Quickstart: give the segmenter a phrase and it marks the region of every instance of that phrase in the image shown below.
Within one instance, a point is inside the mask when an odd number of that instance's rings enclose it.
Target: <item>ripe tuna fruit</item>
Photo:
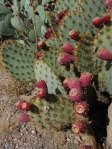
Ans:
[[[66,78],[63,82],[63,86],[66,88],[70,88],[68,86],[69,82],[71,82],[73,78]]]
[[[44,99],[47,95],[47,90],[43,88],[37,88],[36,92],[36,96],[41,99]]]
[[[83,98],[83,94],[82,89],[76,88],[72,88],[69,93],[69,98],[74,101],[77,102],[77,101],[81,101]]]
[[[70,38],[75,40],[78,41],[80,39],[79,34],[79,32],[75,30],[71,30],[69,33]]]
[[[30,103],[19,100],[16,105],[17,108],[21,110],[28,111],[30,108]]]
[[[105,48],[102,48],[97,51],[97,55],[100,59],[105,60],[112,60],[112,52]]]
[[[108,8],[112,8],[112,0],[106,0],[105,4]]]
[[[89,145],[83,145],[85,146],[81,146],[77,149],[94,149]]]
[[[60,19],[62,19],[63,15],[64,17],[64,12],[62,11],[58,11],[57,13],[57,17]]]
[[[82,88],[81,83],[79,78],[70,78],[72,79],[68,82],[68,86],[70,89],[75,88],[80,89],[81,91]]]
[[[80,101],[82,102],[76,102],[74,106],[74,109],[76,113],[80,115],[85,116],[88,114],[89,107],[87,103],[84,101]]]
[[[36,87],[38,88],[42,88],[47,89],[47,86],[45,81],[43,80],[38,80],[36,83]]]
[[[97,17],[92,20],[92,24],[97,28],[102,28],[103,27],[103,23],[101,18],[99,17]]]
[[[111,22],[111,19],[110,14],[106,13],[104,15],[103,13],[101,20],[102,18],[102,22],[106,25]]]
[[[43,52],[43,50],[40,51],[34,54],[34,57],[37,59],[41,57]]]
[[[81,83],[84,88],[88,86],[90,83],[92,79],[92,75],[88,72],[83,72],[80,77],[80,81]]]
[[[40,49],[44,49],[44,51],[47,47],[45,42],[41,40],[41,42],[40,40],[37,44]]]
[[[30,119],[29,115],[28,115],[24,113],[19,113],[18,118],[19,121],[22,122],[29,122],[30,120]]]
[[[83,120],[76,122],[72,124],[72,131],[75,133],[84,133],[86,131],[87,127],[87,123]]]
[[[63,53],[60,53],[58,58],[57,61],[60,65],[66,65],[70,63],[71,61],[72,63],[74,59],[72,55],[65,52],[61,52]]]
[[[62,49],[64,52],[72,54],[74,49],[74,47],[69,43],[65,43],[62,48]]]

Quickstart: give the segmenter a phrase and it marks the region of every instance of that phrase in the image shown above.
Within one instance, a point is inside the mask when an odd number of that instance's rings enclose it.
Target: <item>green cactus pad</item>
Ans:
[[[35,66],[35,70],[36,80],[40,80],[41,79],[45,81],[48,87],[48,90],[49,94],[63,94],[66,98],[67,96],[67,94],[61,82],[55,73],[51,68],[52,67],[49,67],[47,63],[40,59],[38,61],[37,59]]]
[[[69,32],[70,30],[74,30],[79,31],[79,35],[80,34],[85,32],[90,34],[91,32],[89,27],[87,21],[85,21],[84,16],[79,13],[75,11],[70,11],[62,20],[60,23],[58,30],[59,30],[59,35],[61,42],[61,43],[65,44],[64,43],[68,42],[72,44],[74,44],[74,40],[69,37]]]
[[[57,38],[55,34],[55,36],[53,35],[48,39],[46,40],[46,44],[49,48],[51,46],[56,48],[59,49],[60,47],[60,42],[58,38]]]
[[[69,100],[71,99],[68,99],[62,96],[58,95],[59,96],[51,95],[49,94],[46,99],[40,99],[35,97],[35,98],[30,101],[32,105],[32,110],[28,113],[33,117],[31,118],[35,121],[33,122],[39,122],[45,127],[53,127],[57,129],[63,128],[67,125],[73,122],[74,122],[75,118],[75,114],[73,108],[73,103]],[[33,104],[36,110],[37,108],[37,111],[35,112],[33,112]]]
[[[87,71],[93,74],[97,74],[100,71],[101,63],[100,59],[97,58],[93,45],[93,37],[86,33],[82,34],[79,36],[81,37],[79,42],[76,43],[76,47],[74,51],[74,59],[75,65],[77,68],[79,72]]]
[[[94,32],[98,29],[96,28],[92,25],[92,19],[94,19],[96,17],[101,17],[102,14],[106,12],[105,5],[104,7],[104,2],[101,0],[96,0],[98,1],[94,0],[82,0],[81,4],[82,12],[82,13],[86,19],[86,20],[91,27],[91,30]]]
[[[81,0],[67,0],[65,1],[61,0],[57,0],[56,3],[55,11],[61,11],[65,9],[72,10],[78,10],[79,12],[80,8],[79,5],[81,2]]]
[[[29,49],[28,46],[25,45],[19,42],[19,41],[8,40],[4,42],[1,47],[2,53],[2,60],[5,67],[7,69],[11,76],[12,76],[16,79],[23,82],[26,81],[30,81],[35,80],[34,71],[34,53],[35,53],[34,49]]]

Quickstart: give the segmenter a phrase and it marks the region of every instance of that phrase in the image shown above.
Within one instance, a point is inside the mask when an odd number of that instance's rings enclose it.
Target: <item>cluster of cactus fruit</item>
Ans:
[[[11,6],[11,14],[6,6],[2,5],[0,8],[0,19],[2,16],[2,20],[0,23],[0,30],[2,36],[10,34],[9,30],[13,29],[14,38],[3,42],[1,46],[2,59],[4,66],[11,75],[18,80],[24,82],[28,82],[33,80],[37,80],[35,87],[36,88],[35,95],[30,101],[25,101],[19,100],[17,104],[17,108],[24,111],[28,111],[28,115],[25,113],[21,113],[18,117],[20,121],[25,122],[32,120],[36,122],[38,121],[45,127],[51,126],[60,129],[66,126],[71,125],[73,133],[80,134],[87,136],[89,129],[88,127],[89,123],[88,115],[89,105],[89,99],[93,97],[88,96],[88,92],[91,92],[91,96],[95,92],[97,100],[101,100],[101,92],[107,92],[111,98],[112,80],[111,76],[112,68],[111,62],[112,60],[112,54],[111,50],[112,46],[112,35],[111,14],[112,0],[107,0],[105,3],[101,0],[68,0],[64,1],[62,0],[48,1],[50,0],[36,1],[25,0],[19,1],[15,0]],[[88,144],[85,140],[86,144],[81,146],[77,149],[93,149],[92,144]],[[8,28],[3,25],[4,23]],[[4,26],[6,30],[4,30]]]

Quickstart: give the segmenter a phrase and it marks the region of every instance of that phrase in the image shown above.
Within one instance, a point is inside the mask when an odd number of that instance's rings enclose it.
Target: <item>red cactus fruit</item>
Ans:
[[[56,23],[59,23],[61,20],[58,18],[55,19]]]
[[[111,9],[112,7],[112,0],[107,0],[108,8]]]
[[[63,86],[66,88],[68,88],[68,83],[72,81],[73,78],[66,78],[63,82]]]
[[[74,106],[74,109],[76,113],[80,115],[85,116],[88,114],[89,107],[87,103],[84,101],[80,101],[82,102],[76,102]]]
[[[65,9],[63,11],[65,15],[68,11],[68,9]]]
[[[61,52],[63,53],[60,53],[57,59],[57,62],[61,65],[65,65],[71,63],[69,62],[73,62],[74,59],[72,55],[65,52]]]
[[[43,88],[37,88],[36,92],[36,96],[41,99],[44,99],[47,95],[47,90]]]
[[[70,78],[72,79],[68,82],[68,86],[70,89],[74,88],[81,89],[82,87],[80,81],[80,79],[78,78]]]
[[[97,28],[102,28],[103,27],[103,23],[101,18],[99,17],[97,17],[92,20],[92,24]]]
[[[74,47],[69,43],[65,43],[62,48],[63,51],[67,53],[71,53],[69,54],[73,53]]]
[[[34,56],[36,59],[40,58],[43,52],[43,50],[40,51],[34,54]]]
[[[105,48],[102,48],[97,51],[97,55],[100,59],[105,60],[112,60],[112,52]]]
[[[57,13],[57,17],[60,19],[62,19],[62,18],[64,15],[64,11],[58,11]]]
[[[103,13],[101,20],[102,18],[102,21],[106,26],[109,22],[110,24],[111,19],[110,14],[106,13],[104,15]]]
[[[82,120],[77,122],[76,122],[72,124],[72,131],[75,133],[84,133],[85,132],[87,128],[87,124],[86,121]]]
[[[19,113],[18,118],[19,121],[22,122],[29,122],[30,120],[30,119],[29,115],[28,115],[24,113]]]
[[[42,88],[47,89],[47,86],[45,81],[44,80],[40,80],[36,82],[36,87],[38,88]]]
[[[40,49],[46,49],[47,47],[45,42],[41,40],[41,42],[40,40],[37,44]]]
[[[30,108],[30,103],[23,101],[19,100],[16,105],[17,108],[21,110],[28,111]]]
[[[85,146],[81,146],[77,149],[94,149],[89,145],[83,145]]]
[[[51,34],[46,32],[43,36],[43,37],[47,39],[50,38]]]
[[[79,34],[79,32],[75,30],[71,30],[69,33],[70,38],[75,40],[78,41],[80,39]]]
[[[16,103],[16,107],[21,110],[22,110],[22,103],[23,105],[24,101],[20,100]]]
[[[88,72],[83,72],[80,77],[80,81],[81,83],[84,88],[88,86],[90,83],[92,79],[92,75]]]
[[[74,101],[77,102],[82,100],[83,98],[83,94],[82,89],[76,88],[72,88],[69,93],[69,98]]]
[[[47,31],[47,32],[51,34],[52,32],[53,34],[52,28],[48,28]]]

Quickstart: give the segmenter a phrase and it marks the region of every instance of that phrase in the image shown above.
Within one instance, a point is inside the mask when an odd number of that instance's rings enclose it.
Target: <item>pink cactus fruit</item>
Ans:
[[[43,80],[38,80],[35,85],[36,85],[37,88],[42,88],[47,89],[47,86],[45,81]]]
[[[111,9],[112,7],[112,0],[106,0],[105,4],[106,8],[107,8]]]
[[[57,17],[60,19],[62,19],[62,18],[64,15],[64,11],[58,11],[57,13]]]
[[[68,82],[68,86],[71,90],[73,88],[82,89],[81,83],[79,78],[70,78],[72,79]]]
[[[100,59],[105,60],[112,60],[112,52],[105,48],[102,48],[97,51],[97,55]]]
[[[30,110],[30,103],[20,100],[19,100],[16,105],[17,108],[21,110],[27,111]]]
[[[103,13],[101,20],[102,18],[102,21],[106,26],[109,22],[110,24],[111,18],[110,14],[106,13],[104,15]]]
[[[47,90],[43,88],[37,88],[36,93],[36,97],[41,98],[39,99],[44,99],[47,95]]]
[[[63,50],[64,52],[72,54],[74,50],[74,47],[69,43],[65,43],[62,48],[62,52]]]
[[[84,88],[88,86],[90,83],[92,79],[92,75],[88,72],[83,72],[80,77],[80,81],[81,83]]]
[[[68,86],[69,82],[71,82],[73,78],[66,78],[63,82],[63,86],[66,88],[70,88]]]
[[[74,101],[77,102],[82,100],[83,98],[83,94],[82,89],[76,88],[72,88],[69,93],[69,98]]]
[[[97,17],[92,20],[92,24],[97,28],[102,28],[103,27],[103,23],[101,18],[99,17]]]
[[[66,65],[74,61],[74,59],[72,55],[65,52],[61,52],[58,57],[57,60],[57,62],[61,65]]]
[[[84,146],[81,146],[77,149],[94,149],[89,145],[82,145]]]
[[[86,132],[87,126],[87,122],[83,120],[76,122],[72,124],[72,131],[75,133],[82,133]]]
[[[40,49],[44,49],[45,50],[47,48],[46,43],[42,40],[40,40],[37,44]]]
[[[22,122],[29,122],[30,120],[30,119],[29,115],[28,115],[24,113],[19,113],[18,118],[19,121]]]
[[[56,23],[59,23],[61,20],[57,17],[55,20]]]
[[[80,102],[76,102],[74,106],[74,109],[76,113],[83,116],[87,116],[89,109],[89,105],[85,102],[87,101],[82,101]]]
[[[34,54],[34,57],[37,59],[41,57],[43,52],[43,50],[40,51]]]
[[[70,38],[75,40],[78,41],[80,39],[79,34],[79,32],[75,30],[71,30],[69,33]]]

